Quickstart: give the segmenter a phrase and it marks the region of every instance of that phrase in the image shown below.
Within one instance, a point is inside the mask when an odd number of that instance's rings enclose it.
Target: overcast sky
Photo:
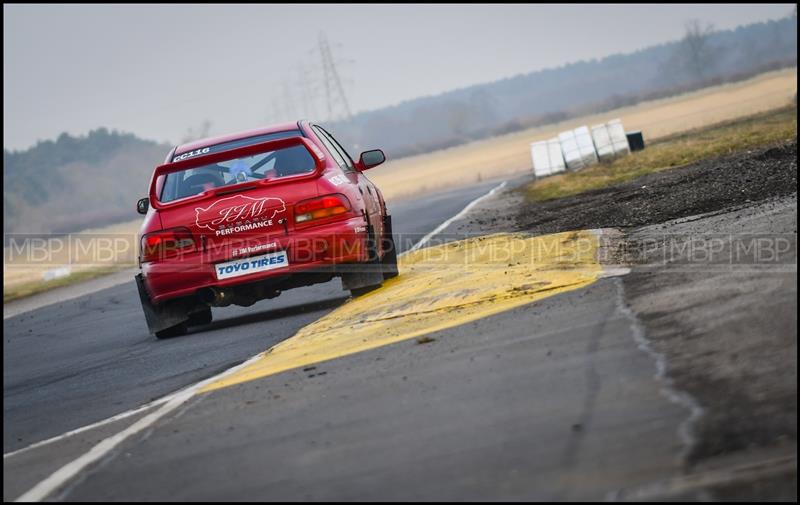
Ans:
[[[794,7],[788,4],[684,5],[442,5],[4,5],[4,148],[21,149],[64,132],[83,134],[100,126],[132,132],[144,138],[175,143],[205,120],[211,121],[211,134],[227,133],[308,114],[319,119],[327,116],[322,86],[304,110],[299,83],[299,64],[306,64],[309,76],[321,73],[317,39],[321,30],[327,34],[351,109],[355,112],[396,104],[409,99],[585,59],[597,58],[681,38],[686,20],[699,19],[721,29],[786,16]]]

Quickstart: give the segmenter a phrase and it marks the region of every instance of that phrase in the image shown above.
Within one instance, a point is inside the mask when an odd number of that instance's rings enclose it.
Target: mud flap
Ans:
[[[144,284],[142,274],[137,274],[135,277],[142,307],[150,333],[153,334],[176,326],[189,320],[189,312],[193,308],[193,304],[183,300],[178,300],[155,305],[151,301]]]
[[[368,270],[366,269],[355,271],[346,272],[341,275],[341,278],[343,290],[354,290],[372,287],[380,287],[384,279],[382,271],[380,268],[373,268]],[[371,266],[367,264],[363,264],[364,267]],[[381,267],[380,262],[376,266]]]
[[[376,244],[374,238],[374,231],[371,226],[368,226],[368,237],[367,241],[368,261],[364,263],[346,265],[346,270],[341,274],[342,290],[362,290],[366,288],[375,288],[380,287],[384,279],[383,274],[383,266],[380,258],[377,252]]]
[[[384,231],[383,246],[382,248],[384,255],[381,261],[383,269],[382,270],[384,279],[389,279],[398,276],[399,272],[397,264],[397,257],[398,253],[392,230],[392,223],[391,216],[387,215],[384,219]]]

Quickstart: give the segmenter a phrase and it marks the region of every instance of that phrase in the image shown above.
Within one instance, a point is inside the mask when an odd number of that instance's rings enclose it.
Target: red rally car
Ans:
[[[365,151],[356,162],[322,126],[301,121],[197,141],[174,148],[152,175],[148,197],[138,201],[138,211],[146,215],[140,231],[139,272],[136,278],[143,309],[150,332],[161,338],[185,333],[187,326],[211,323],[211,307],[235,305],[248,306],[259,300],[278,296],[282,290],[329,281],[338,275],[344,288],[355,296],[381,285],[384,280],[398,275],[391,219],[380,191],[362,172],[386,161],[382,150]]]

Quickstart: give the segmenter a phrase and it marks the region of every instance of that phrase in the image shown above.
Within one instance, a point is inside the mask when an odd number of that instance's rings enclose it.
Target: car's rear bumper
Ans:
[[[157,304],[172,299],[196,295],[205,288],[227,288],[262,281],[285,278],[295,274],[316,272],[336,272],[336,266],[362,262],[366,260],[366,228],[362,217],[355,217],[343,221],[295,231],[290,235],[269,237],[268,241],[276,246],[246,254],[213,261],[205,254],[199,253],[180,258],[170,259],[142,264],[142,272],[145,285],[153,303]],[[226,261],[260,255],[275,251],[287,251],[288,266],[262,272],[258,272],[220,280],[216,277],[215,264]]]

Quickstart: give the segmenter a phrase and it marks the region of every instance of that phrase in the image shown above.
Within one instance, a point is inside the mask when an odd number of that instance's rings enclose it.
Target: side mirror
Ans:
[[[140,214],[145,214],[148,212],[149,206],[149,198],[143,198],[138,200],[137,205],[137,212]]]
[[[382,164],[386,159],[385,155],[382,150],[378,149],[366,151],[361,153],[359,161],[362,170],[366,170]]]

